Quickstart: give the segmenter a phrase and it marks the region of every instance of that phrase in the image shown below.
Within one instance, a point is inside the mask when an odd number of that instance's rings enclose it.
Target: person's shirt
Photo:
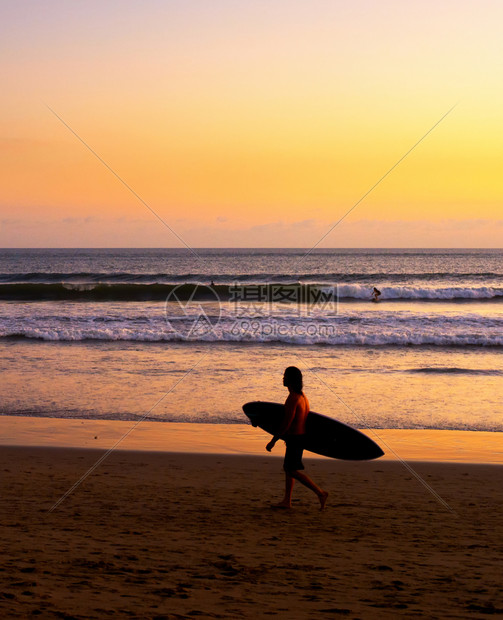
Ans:
[[[306,431],[306,422],[307,416],[310,410],[309,401],[305,395],[292,392],[289,395],[285,403],[285,417],[278,435],[284,435],[288,436],[295,435],[303,435]]]

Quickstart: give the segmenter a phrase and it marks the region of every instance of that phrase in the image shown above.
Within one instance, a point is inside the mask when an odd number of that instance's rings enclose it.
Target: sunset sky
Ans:
[[[122,179],[192,247],[310,247],[454,105],[458,105],[376,189],[323,241],[323,247],[500,247],[503,236],[503,6],[501,0],[350,1],[245,0],[31,1],[1,1],[0,40],[2,95],[0,102],[0,246],[14,247],[177,247],[181,242],[52,114],[51,107]]]

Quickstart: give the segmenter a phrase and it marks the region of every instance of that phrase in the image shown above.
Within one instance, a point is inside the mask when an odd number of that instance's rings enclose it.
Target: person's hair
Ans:
[[[297,367],[291,366],[286,368],[284,375],[285,381],[285,385],[295,392],[299,394],[303,394],[303,381],[302,372]]]

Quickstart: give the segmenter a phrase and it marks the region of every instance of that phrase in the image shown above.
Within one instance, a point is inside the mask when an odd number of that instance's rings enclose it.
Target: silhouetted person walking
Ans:
[[[303,391],[303,382],[301,370],[292,366],[285,369],[283,380],[283,385],[289,389],[289,395],[285,403],[285,416],[277,432],[267,445],[266,450],[271,451],[278,439],[283,438],[286,443],[286,450],[283,468],[285,472],[285,493],[284,498],[279,504],[273,505],[274,508],[285,509],[291,508],[291,502],[294,480],[297,480],[310,489],[317,495],[320,503],[320,510],[324,509],[329,494],[315,484],[306,474],[302,473],[304,466],[302,462],[306,429],[306,420],[310,409],[308,400]]]

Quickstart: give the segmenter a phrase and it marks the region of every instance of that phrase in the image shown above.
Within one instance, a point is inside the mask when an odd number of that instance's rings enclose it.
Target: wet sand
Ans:
[[[16,416],[0,416],[0,446],[5,445],[86,448],[107,450],[113,447],[129,450],[253,455],[262,456],[269,438],[265,432],[248,424],[231,424],[166,423],[146,420],[140,422],[90,419],[70,419]],[[503,432],[451,431],[445,430],[361,429],[384,449],[385,459],[503,464]],[[280,456],[282,452],[279,446],[272,455]]]
[[[0,466],[2,471],[0,613],[2,617],[86,618],[121,617],[162,618],[481,618],[503,614],[501,579],[503,467],[497,465],[414,461],[411,466],[451,509],[447,509],[399,462],[381,460],[364,464],[321,459],[306,460],[307,472],[330,493],[327,509],[320,514],[314,495],[297,485],[292,511],[273,511],[268,506],[281,498],[283,479],[280,459],[266,453],[260,456],[129,451],[115,451],[52,512],[48,512],[63,494],[103,455],[103,450],[45,447],[8,447],[0,447]]]

